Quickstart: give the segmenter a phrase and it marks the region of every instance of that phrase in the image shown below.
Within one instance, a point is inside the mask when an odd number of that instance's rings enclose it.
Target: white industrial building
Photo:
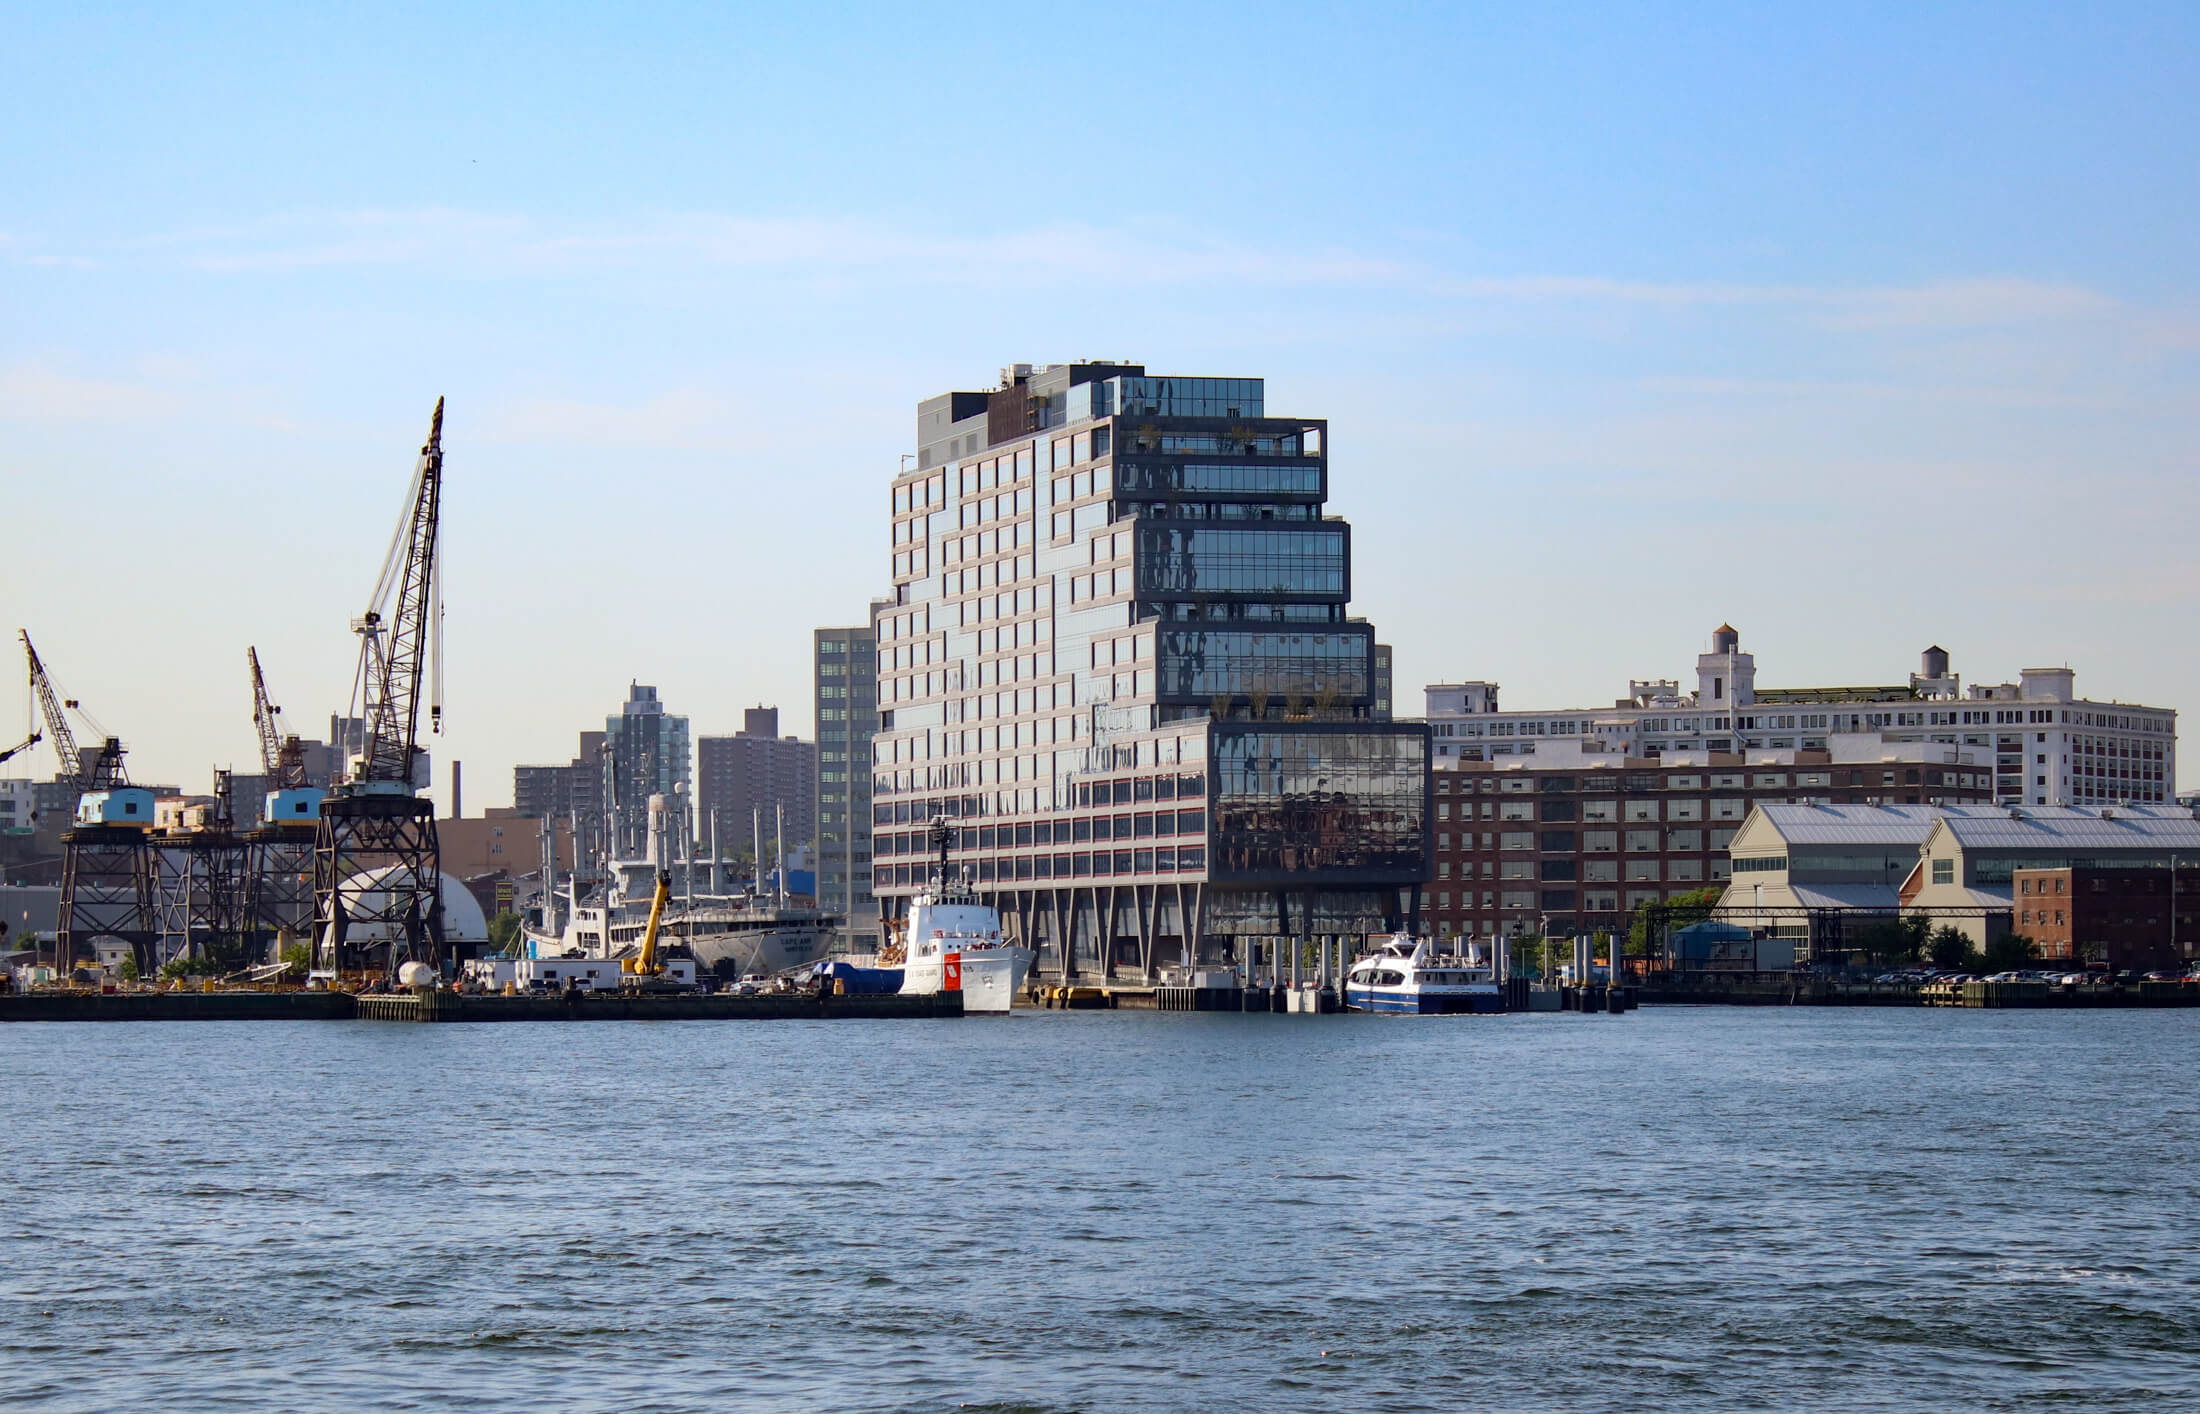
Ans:
[[[1737,630],[1723,624],[1698,662],[1696,685],[1685,693],[1677,680],[1638,680],[1608,709],[1500,711],[1497,684],[1483,680],[1433,684],[1425,689],[1434,768],[1523,756],[1564,760],[1584,757],[1709,761],[1713,755],[1745,757],[1751,763],[1793,763],[1797,752],[1827,752],[1835,763],[1914,760],[1991,768],[1996,801],[2006,805],[2171,804],[2174,798],[2176,719],[2174,710],[2078,698],[2070,667],[2025,669],[2015,683],[1964,686],[1942,648],[1928,648],[1906,684],[1788,689],[1758,689],[1754,656],[1741,650]]]
[[[2178,806],[2011,807],[1996,805],[1843,805],[1761,804],[1753,808],[1730,844],[1731,880],[1712,916],[1806,948],[1814,956],[1843,950],[1853,925],[1915,914],[1959,929],[1980,946],[2010,931],[2014,869],[2128,863],[2186,850],[2200,856],[2200,822]]]

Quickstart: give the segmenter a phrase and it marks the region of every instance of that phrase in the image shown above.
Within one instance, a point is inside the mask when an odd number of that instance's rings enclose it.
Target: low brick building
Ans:
[[[1581,756],[1551,765],[1520,757],[1457,764],[1434,772],[1434,875],[1424,892],[1429,927],[1437,937],[1614,931],[1641,905],[1724,884],[1729,876],[1728,844],[1755,803],[1964,804],[1992,801],[1992,770],[1967,761],[1958,766],[1916,759],[1835,762],[1827,753],[1798,751],[1754,764],[1740,754],[1708,753],[1658,759]]]
[[[2039,943],[2042,958],[2073,961],[2102,961],[2118,971],[2180,968],[2200,953],[2200,859],[2187,868],[2078,866],[2016,869],[2013,875],[2013,930]]]

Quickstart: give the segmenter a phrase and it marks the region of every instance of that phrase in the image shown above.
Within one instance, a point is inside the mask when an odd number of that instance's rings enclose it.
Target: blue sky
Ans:
[[[1137,7],[981,11],[903,6],[140,10],[0,4],[0,607],[33,632],[67,689],[131,742],[138,775],[202,788],[209,767],[254,759],[242,650],[255,642],[298,729],[342,703],[353,639],[431,404],[447,395],[449,729],[436,754],[468,761],[473,808],[507,799],[512,762],[558,758],[640,678],[710,733],[762,700],[806,734],[808,628],[855,617],[886,581],[885,489],[924,395],[986,384],[1004,363],[1115,356],[1168,372],[1266,376],[1273,410],[1332,419],[1334,509],[1357,524],[1356,604],[1399,648],[1400,683],[1489,676],[1522,708],[1606,701],[1632,677],[1680,675],[1722,618],[1739,625],[1767,684],[1900,680],[1933,641],[1975,682],[2069,661],[2086,693],[2181,707],[2200,699],[2191,644],[2200,497],[2200,9],[1975,7]]]

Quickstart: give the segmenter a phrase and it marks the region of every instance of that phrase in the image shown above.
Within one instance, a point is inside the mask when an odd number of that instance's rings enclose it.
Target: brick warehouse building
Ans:
[[[1433,873],[1425,892],[1430,931],[1440,937],[1617,931],[1640,905],[1723,884],[1729,876],[1728,844],[1753,805],[1769,803],[1892,804],[1989,803],[1994,797],[1994,775],[1989,762],[1904,760],[1834,762],[1828,753],[1797,751],[1776,762],[1753,764],[1727,753],[1543,766],[1518,758],[1460,764],[1433,772],[1434,834]]]
[[[2014,870],[2013,930],[2037,942],[2042,959],[2103,961],[2115,970],[2181,967],[2200,950],[2200,857],[2168,866],[2074,866]]]

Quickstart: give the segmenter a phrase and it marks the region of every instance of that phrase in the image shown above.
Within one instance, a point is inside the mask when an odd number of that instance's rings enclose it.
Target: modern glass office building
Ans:
[[[918,454],[892,484],[893,597],[877,611],[880,730],[873,742],[874,894],[893,917],[927,878],[926,824],[942,814],[959,826],[955,858],[1019,936],[1039,949],[1045,976],[1156,981],[1165,968],[1241,958],[1244,939],[1370,934],[1416,923],[1430,841],[1426,727],[1388,722],[1372,626],[1349,617],[1352,528],[1323,512],[1329,485],[1325,421],[1268,416],[1261,379],[1150,377],[1141,366],[1091,363],[1005,369],[996,389],[942,394],[918,405]]]

